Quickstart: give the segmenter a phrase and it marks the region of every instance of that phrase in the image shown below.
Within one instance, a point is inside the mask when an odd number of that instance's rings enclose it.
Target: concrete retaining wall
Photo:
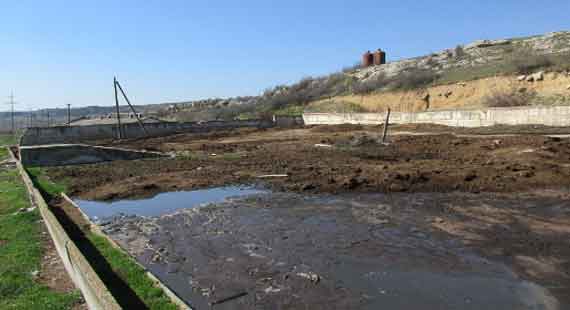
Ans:
[[[478,110],[449,110],[413,113],[401,112],[391,112],[390,123],[399,124],[426,123],[437,124],[456,127],[474,127],[500,125],[535,125],[558,126],[570,126],[570,106],[537,106],[533,107],[501,108],[493,108]],[[306,125],[360,124],[369,125],[383,124],[385,117],[385,113],[304,113],[303,118]]]
[[[75,126],[42,127],[28,128],[20,140],[20,145],[24,146],[50,144],[67,144],[80,143],[94,140],[115,139],[118,135],[118,129],[116,125],[110,124],[103,125]],[[269,120],[246,120],[244,121],[216,121],[201,123],[176,123],[172,122],[150,123],[144,125],[150,137],[163,136],[179,133],[201,133],[216,130],[224,130],[245,127],[266,128],[273,127],[274,123]],[[137,123],[129,123],[121,126],[125,138],[141,138],[146,136]]]
[[[59,166],[66,165],[89,164],[117,160],[134,160],[148,158],[153,158],[166,157],[168,156],[160,153],[138,151],[116,148],[75,144],[66,144],[62,145],[25,146],[20,148],[20,159],[25,166]]]
[[[302,116],[284,116],[274,115],[273,117],[273,121],[276,127],[299,127],[304,125],[304,121]]]
[[[46,226],[55,245],[57,251],[64,264],[65,268],[76,287],[80,289],[87,304],[90,309],[122,309],[98,275],[93,269],[87,260],[71,239],[65,230],[51,211],[40,193],[34,186],[30,178],[20,162],[16,160],[19,171],[30,196],[31,201],[39,210]]]

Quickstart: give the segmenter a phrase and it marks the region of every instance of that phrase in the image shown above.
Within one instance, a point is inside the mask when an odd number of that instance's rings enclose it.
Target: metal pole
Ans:
[[[123,96],[125,100],[131,109],[135,116],[139,124],[139,125],[146,135],[148,136],[148,132],[147,131],[134,108],[131,104],[128,98],[122,88],[119,82],[115,80],[115,84],[119,89]]]
[[[120,114],[118,97],[117,88],[117,81],[115,76],[114,78],[114,92],[116,105],[117,121],[117,125],[118,139],[122,139],[123,137],[121,127]]]
[[[68,122],[67,123],[69,127],[71,124],[71,115],[70,108],[70,104],[67,104],[68,112],[67,110],[68,114],[67,112],[68,120]]]
[[[389,122],[390,114],[391,112],[390,108],[388,108],[386,118],[384,125],[382,141],[382,143],[385,143]]]
[[[15,131],[15,124],[14,115],[14,111],[13,94],[11,97],[11,123],[12,133],[16,132]]]

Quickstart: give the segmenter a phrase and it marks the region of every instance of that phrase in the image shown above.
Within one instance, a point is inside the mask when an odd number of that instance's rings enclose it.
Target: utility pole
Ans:
[[[14,106],[18,103],[14,101],[14,98],[13,91],[10,96],[9,95],[10,100],[7,104],[11,105],[11,132],[14,133],[15,133],[15,121],[14,110]]]
[[[130,102],[130,101],[127,96],[120,84],[116,79],[114,79],[115,83],[115,93],[116,95],[117,86],[123,97],[129,106],[138,122],[139,125],[147,137],[148,135],[148,133],[141,120],[138,115],[138,114]],[[117,102],[117,106],[118,108],[118,104]]]
[[[117,130],[118,138],[119,140],[123,138],[122,135],[121,128],[120,113],[118,97],[117,86],[117,81],[115,76],[114,79],[114,91],[116,107],[117,119]]]
[[[67,125],[70,126],[71,124],[71,119],[70,104],[67,104],[67,109],[68,107],[67,112],[68,112],[67,114],[68,120]]]
[[[49,110],[46,110],[47,114],[47,127],[50,127],[50,117]]]
[[[384,124],[382,140],[382,144],[383,144],[387,143],[385,142],[386,140],[389,123],[390,116],[391,112],[391,110],[389,107],[387,110],[385,123]]]

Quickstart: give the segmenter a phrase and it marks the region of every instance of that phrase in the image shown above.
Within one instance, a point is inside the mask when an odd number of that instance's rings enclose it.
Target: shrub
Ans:
[[[391,79],[390,83],[390,87],[395,90],[407,90],[423,88],[432,83],[438,79],[438,75],[435,71],[426,69],[412,69],[412,70],[404,72],[398,75]]]
[[[463,46],[459,45],[457,45],[454,52],[454,56],[459,59],[463,58],[466,54],[464,50]]]
[[[517,55],[512,61],[513,64],[517,73],[524,74],[528,74],[541,69],[546,69],[554,65],[553,61],[548,57],[544,55]]]
[[[527,91],[523,89],[519,90],[512,89],[514,90],[491,93],[493,94],[486,96],[483,100],[483,104],[489,107],[507,107],[526,106],[530,105],[537,95],[535,91]]]
[[[380,73],[364,81],[359,81],[354,83],[352,87],[353,94],[366,94],[376,90],[378,90],[384,87],[388,84],[388,80],[386,78],[385,74]]]

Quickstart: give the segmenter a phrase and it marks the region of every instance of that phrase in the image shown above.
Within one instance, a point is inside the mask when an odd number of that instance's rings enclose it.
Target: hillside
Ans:
[[[506,106],[536,104],[570,104],[570,32],[564,31],[523,38],[478,41],[419,57],[390,62],[386,64],[364,68],[350,68],[322,77],[308,77],[292,85],[280,85],[267,90],[261,96],[242,98],[214,99],[184,104],[169,112],[164,112],[164,116],[171,119],[184,120],[262,117],[273,114],[299,114],[304,111],[321,112],[380,111],[389,106],[393,109],[403,111],[420,111],[453,108],[475,108],[485,106]]]

